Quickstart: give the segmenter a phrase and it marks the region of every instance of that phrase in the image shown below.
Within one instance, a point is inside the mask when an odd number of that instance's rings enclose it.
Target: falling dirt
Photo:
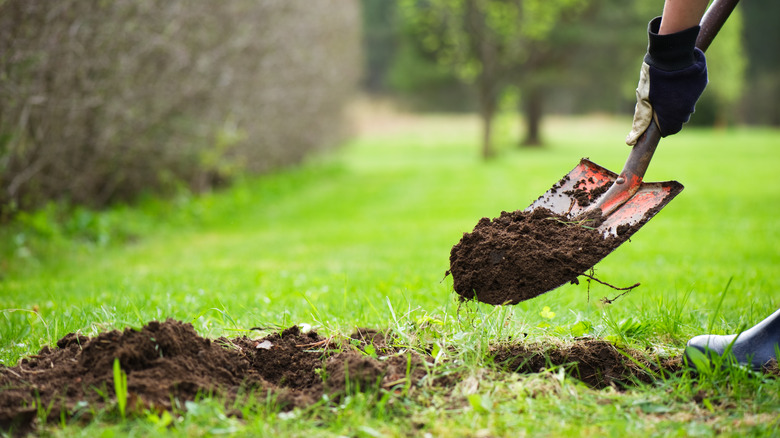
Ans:
[[[616,236],[605,237],[596,229],[601,217],[572,219],[556,215],[543,207],[528,211],[503,212],[495,219],[482,218],[471,233],[464,233],[463,238],[451,249],[449,274],[453,277],[455,291],[464,299],[474,299],[494,305],[513,304],[532,298],[569,282],[577,282],[577,277],[584,273],[618,246],[626,239]]]
[[[116,399],[113,365],[116,358],[127,377],[128,408],[131,413],[179,409],[199,395],[214,395],[229,402],[249,395],[266,398],[271,393],[283,410],[311,405],[327,395],[332,401],[355,391],[379,390],[410,393],[423,384],[445,389],[459,383],[450,371],[434,376],[433,357],[397,346],[391,333],[370,329],[358,329],[348,338],[324,338],[314,332],[304,333],[296,326],[255,340],[248,337],[208,339],[198,336],[192,325],[172,320],[162,322],[150,322],[142,328],[107,332],[91,338],[69,333],[53,347],[44,347],[39,353],[22,359],[13,367],[0,366],[0,430],[16,432],[34,430],[37,420],[58,421],[62,418],[89,421],[94,410],[114,409]],[[594,388],[610,386],[623,387],[637,381],[649,382],[654,377],[625,357],[629,353],[648,368],[658,367],[637,352],[621,353],[606,341],[584,340],[562,349],[512,344],[493,348],[487,359],[506,372],[535,373],[552,365],[565,365],[567,372]],[[678,361],[662,372],[673,372],[680,366]],[[37,406],[51,407],[43,417]]]

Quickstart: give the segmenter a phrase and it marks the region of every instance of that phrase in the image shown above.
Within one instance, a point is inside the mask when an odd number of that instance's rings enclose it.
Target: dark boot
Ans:
[[[693,367],[693,363],[688,356],[688,348],[695,348],[706,354],[713,353],[721,356],[730,344],[733,357],[739,364],[749,366],[755,370],[760,370],[771,361],[777,359],[776,352],[780,345],[780,310],[777,311],[753,327],[737,335],[704,335],[696,336],[687,343],[686,358],[689,364]]]

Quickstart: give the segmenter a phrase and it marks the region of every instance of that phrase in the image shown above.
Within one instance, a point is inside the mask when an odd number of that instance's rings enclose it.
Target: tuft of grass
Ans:
[[[113,364],[113,380],[117,406],[122,420],[126,420],[126,413],[128,398],[128,380],[127,375],[121,368],[120,362],[118,358],[115,358]]]

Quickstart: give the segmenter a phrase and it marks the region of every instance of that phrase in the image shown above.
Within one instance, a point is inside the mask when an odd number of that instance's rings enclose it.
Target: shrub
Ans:
[[[360,18],[358,1],[328,0],[236,0],[228,2],[193,2],[185,0],[0,0],[0,219],[16,211],[33,208],[53,199],[96,207],[130,199],[145,191],[166,191],[184,185],[201,191],[245,171],[260,172],[299,161],[308,152],[333,145],[343,133],[343,108],[359,79]]]

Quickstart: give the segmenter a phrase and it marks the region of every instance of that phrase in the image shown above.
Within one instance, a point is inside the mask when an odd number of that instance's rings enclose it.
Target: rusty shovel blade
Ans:
[[[556,214],[574,218],[595,208],[618,178],[617,174],[583,157],[577,166],[529,206],[525,211],[530,211],[540,207],[546,208]],[[605,215],[605,219],[597,229],[605,235],[617,235],[617,229],[621,229],[621,237],[626,239],[654,216],[678,194],[683,190],[683,185],[676,181],[656,182],[643,182],[639,179],[633,189],[635,193],[624,202]]]

